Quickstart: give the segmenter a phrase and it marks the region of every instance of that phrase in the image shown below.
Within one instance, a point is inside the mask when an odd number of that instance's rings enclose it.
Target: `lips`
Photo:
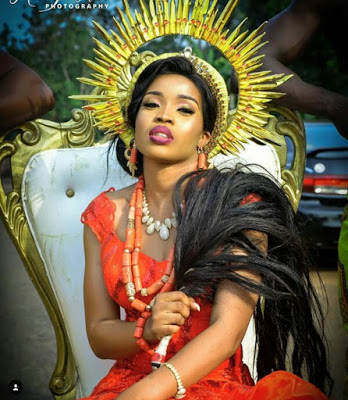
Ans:
[[[151,141],[157,144],[166,144],[170,142],[174,139],[172,134],[169,128],[165,126],[157,126],[150,130],[149,137]]]

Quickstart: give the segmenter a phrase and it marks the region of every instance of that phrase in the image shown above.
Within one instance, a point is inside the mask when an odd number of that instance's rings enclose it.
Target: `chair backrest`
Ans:
[[[88,343],[84,325],[83,288],[84,260],[82,234],[83,227],[80,221],[80,216],[91,200],[103,191],[113,187],[117,189],[127,186],[132,183],[132,179],[114,162],[110,161],[108,174],[106,174],[107,152],[108,144],[102,146],[77,149],[66,149],[50,150],[39,153],[32,157],[27,165],[23,176],[22,189],[23,208],[37,248],[43,261],[46,272],[58,302],[66,328],[74,357],[79,378],[78,396],[87,396],[96,384],[107,372],[114,362],[99,359],[93,354]]]
[[[58,345],[57,364],[50,383],[50,388],[55,398],[73,399],[90,394],[93,387],[107,372],[114,361],[98,359],[90,350],[85,331],[82,287],[84,267],[81,214],[91,200],[101,192],[113,186],[118,189],[133,182],[111,156],[108,175],[106,169],[108,144],[97,140],[90,116],[80,109],[73,113],[74,120],[61,124],[40,120],[34,121],[0,138],[0,165],[7,157],[11,160],[13,187],[7,191],[0,185],[0,214],[48,311],[54,326]],[[271,120],[268,128],[283,140],[285,135],[290,137],[298,151],[290,169],[285,169],[286,159],[286,149],[285,144],[279,148],[266,144],[248,143],[241,157],[234,157],[232,162],[259,162],[281,182],[295,208],[298,201],[301,188],[304,160],[301,155],[304,150],[304,135],[303,126],[297,114],[281,108],[275,110],[278,117]],[[244,340],[244,360],[253,371],[254,339],[251,324]],[[257,157],[251,157],[256,151]]]

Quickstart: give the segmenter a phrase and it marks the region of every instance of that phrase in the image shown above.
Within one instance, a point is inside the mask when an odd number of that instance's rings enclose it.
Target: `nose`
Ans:
[[[161,109],[159,109],[157,114],[156,117],[156,121],[159,122],[164,123],[173,123],[173,119],[171,115],[170,114],[167,109],[163,108]]]

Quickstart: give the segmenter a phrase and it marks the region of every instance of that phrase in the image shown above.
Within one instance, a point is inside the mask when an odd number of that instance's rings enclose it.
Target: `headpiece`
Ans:
[[[238,152],[238,147],[243,147],[242,143],[251,138],[258,138],[277,143],[277,139],[264,127],[271,115],[264,111],[268,102],[283,95],[272,90],[287,80],[289,76],[281,74],[272,75],[270,71],[255,72],[261,65],[262,55],[255,55],[263,45],[262,40],[264,34],[260,34],[264,24],[249,34],[248,31],[241,32],[245,19],[230,33],[226,26],[239,0],[229,0],[223,11],[219,14],[216,8],[218,0],[196,0],[191,10],[191,0],[149,0],[148,8],[143,0],[139,0],[140,10],[131,11],[127,0],[123,0],[124,11],[117,7],[118,19],[113,18],[117,31],[108,32],[95,21],[94,24],[107,41],[107,45],[96,39],[96,61],[84,60],[95,72],[91,74],[93,78],[78,78],[81,82],[94,86],[98,89],[89,95],[70,96],[71,98],[93,102],[83,107],[93,112],[97,126],[108,134],[119,135],[129,149],[134,133],[127,125],[125,111],[130,101],[135,84],[142,71],[155,60],[176,56],[189,58],[197,72],[204,78],[215,96],[218,104],[218,113],[211,140],[206,147],[209,158],[221,152]],[[239,85],[239,93],[237,109],[229,122],[229,98],[224,80],[217,70],[205,61],[196,57],[187,49],[182,53],[168,53],[157,56],[148,51],[141,54],[135,53],[139,48],[153,39],[168,35],[189,35],[196,39],[204,40],[219,50],[231,64],[235,71]],[[131,74],[131,66],[140,66],[135,73]]]

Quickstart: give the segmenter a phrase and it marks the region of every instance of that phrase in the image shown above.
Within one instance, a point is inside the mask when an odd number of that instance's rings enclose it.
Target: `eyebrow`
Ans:
[[[177,97],[181,99],[185,99],[190,100],[196,103],[199,108],[199,104],[198,101],[194,98],[188,95],[183,94],[179,94]],[[148,95],[153,95],[162,96],[163,98],[163,93],[159,91],[150,91],[145,94],[145,96]]]

